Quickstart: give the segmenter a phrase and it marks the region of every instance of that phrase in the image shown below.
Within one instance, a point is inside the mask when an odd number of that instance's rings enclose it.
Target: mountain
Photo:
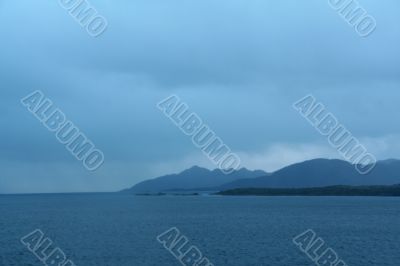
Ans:
[[[168,175],[141,182],[129,189],[124,190],[123,192],[134,193],[154,193],[170,191],[199,191],[203,190],[218,191],[241,188],[301,188],[324,187],[341,185],[350,186],[360,186],[389,185],[400,184],[400,160],[396,160],[392,159],[378,162],[375,167],[369,174],[363,175],[359,174],[353,165],[346,161],[334,159],[316,159],[290,165],[270,174],[260,170],[252,171],[243,168],[228,175],[223,174],[220,170],[210,170],[196,166],[177,174]]]
[[[281,169],[267,176],[263,176],[255,178],[237,180],[223,185],[215,189],[224,190],[240,188],[295,188],[318,187],[322,187],[340,185],[358,186],[375,185],[391,185],[400,183],[400,160],[391,160],[379,161],[374,168],[369,174],[363,175],[359,174],[353,165],[345,161],[334,159],[316,159],[294,164]]]
[[[208,188],[217,187],[230,182],[241,179],[252,178],[269,175],[265,172],[260,170],[252,171],[242,168],[227,175],[217,169],[211,171],[207,169],[195,166],[178,174],[175,174],[163,176],[153,179],[141,182],[128,189],[121,191],[125,193],[156,193],[164,191],[178,190],[189,190],[194,189],[198,190],[202,188],[204,189]]]

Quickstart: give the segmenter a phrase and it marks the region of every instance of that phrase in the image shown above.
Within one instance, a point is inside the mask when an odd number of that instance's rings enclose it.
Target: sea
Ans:
[[[113,193],[90,193],[86,194],[58,194],[4,195],[0,196],[0,265],[45,265],[46,261],[40,260],[20,239],[38,229],[52,243],[47,253],[58,247],[74,265],[89,266],[93,265],[132,266],[153,266],[184,265],[179,256],[175,256],[156,238],[172,228],[179,230],[179,234],[187,238],[187,247],[192,246],[198,249],[211,265],[248,266],[283,266],[316,265],[315,261],[294,242],[294,238],[309,230],[315,234],[315,239],[320,238],[324,244],[319,251],[321,253],[330,247],[346,265],[353,266],[383,265],[400,266],[400,198],[382,197],[270,197],[236,196],[141,196]]]

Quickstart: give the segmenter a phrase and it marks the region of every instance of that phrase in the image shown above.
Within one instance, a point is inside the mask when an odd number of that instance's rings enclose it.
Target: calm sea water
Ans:
[[[72,194],[70,195],[46,195],[0,196],[0,265],[44,265],[19,242],[20,238],[36,229],[40,229],[60,247],[77,266],[106,265],[120,266],[131,265],[181,265],[156,239],[157,235],[172,227],[176,227],[216,265],[242,266],[261,265],[281,266],[314,265],[292,242],[292,238],[310,228],[323,238],[328,246],[334,249],[349,266],[385,265],[400,266],[400,198],[348,197],[231,197],[207,196],[193,197],[189,196],[153,197],[112,194]]]

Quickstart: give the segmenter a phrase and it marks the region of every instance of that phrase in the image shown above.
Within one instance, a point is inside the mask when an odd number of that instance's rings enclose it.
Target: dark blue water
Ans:
[[[181,265],[156,239],[157,235],[172,227],[176,227],[215,265],[274,265],[279,266],[316,265],[292,243],[293,237],[310,228],[314,230],[349,266],[385,265],[400,266],[400,198],[350,197],[183,197],[143,197],[113,194],[81,194],[79,195],[50,195],[0,196],[0,265],[44,265],[20,243],[20,238],[36,229],[40,229],[60,247],[77,266],[104,265],[122,266],[127,265]]]

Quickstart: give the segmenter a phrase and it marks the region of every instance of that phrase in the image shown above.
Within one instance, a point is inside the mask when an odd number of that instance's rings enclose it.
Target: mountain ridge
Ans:
[[[193,166],[177,174],[169,174],[140,182],[130,188],[119,191],[126,193],[151,193],[176,190],[197,190],[200,188],[208,188],[217,187],[236,180],[268,175],[268,173],[261,170],[249,170],[245,168],[242,168],[226,175],[218,169],[211,170],[197,166]]]
[[[267,177],[261,177],[245,180],[239,180],[231,182],[217,188],[219,190],[223,190],[239,188],[259,188],[263,187],[286,188],[321,187],[327,186],[342,185],[362,186],[363,185],[392,185],[400,182],[400,160],[383,161],[379,161],[371,172],[363,175],[357,172],[354,165],[346,161],[335,159],[322,159],[318,158],[290,165],[276,171]]]
[[[137,184],[130,188],[123,190],[122,192],[134,193],[161,192],[174,190],[179,191],[219,191],[242,188],[292,188],[321,187],[342,185],[353,186],[391,185],[400,183],[400,160],[392,159],[378,161],[374,169],[369,173],[363,175],[357,172],[354,165],[346,161],[338,159],[330,159],[319,158],[291,164],[271,173],[260,170],[250,170],[243,168],[235,171],[229,175],[225,175],[218,169],[211,170],[197,166],[194,166],[177,174],[167,175],[144,181]]]

